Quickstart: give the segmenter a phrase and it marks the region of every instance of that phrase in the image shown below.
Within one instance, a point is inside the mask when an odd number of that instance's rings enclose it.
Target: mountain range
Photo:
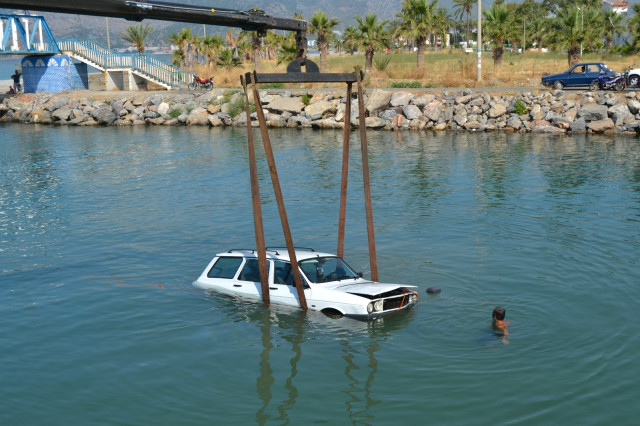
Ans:
[[[354,15],[363,16],[367,13],[373,12],[377,14],[379,20],[393,20],[402,8],[402,0],[353,0],[346,2],[342,0],[319,0],[315,1],[285,0],[268,1],[264,0],[235,0],[233,8],[239,10],[248,10],[254,8],[264,10],[267,14],[278,17],[292,17],[294,13],[299,13],[308,21],[316,11],[324,11],[328,17],[336,17],[340,22],[336,29],[341,30],[348,26],[356,23]],[[107,21],[109,28],[109,39],[112,47],[127,47],[131,45],[120,37],[120,33],[125,32],[126,27],[137,23],[122,19],[112,18],[107,19],[100,17],[31,11],[32,14],[38,14],[44,16],[56,39],[74,37],[78,39],[90,39],[107,46]],[[150,45],[163,45],[170,34],[180,32],[182,28],[191,27],[193,35],[209,35],[226,33],[228,27],[193,25],[177,22],[146,20],[142,23],[148,23],[154,29],[148,39]],[[209,7],[230,8],[225,2],[212,0],[174,0],[173,3],[180,3],[198,5],[205,5]],[[452,0],[440,0],[437,5],[452,11]],[[483,8],[490,7],[493,0],[484,0]],[[472,11],[472,17],[478,12]]]

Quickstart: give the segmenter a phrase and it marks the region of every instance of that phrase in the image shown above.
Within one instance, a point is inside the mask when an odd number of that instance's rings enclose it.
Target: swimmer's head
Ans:
[[[500,321],[504,320],[506,312],[504,308],[500,307],[496,307],[493,311],[492,314],[492,318],[496,320],[500,320]]]

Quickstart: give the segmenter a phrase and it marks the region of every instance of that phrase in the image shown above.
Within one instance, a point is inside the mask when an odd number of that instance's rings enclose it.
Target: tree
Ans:
[[[296,41],[293,33],[290,33],[283,41],[280,46],[276,53],[277,59],[276,67],[283,63],[287,64],[295,60],[298,56],[298,50],[296,45]]]
[[[633,16],[628,20],[627,24],[632,37],[631,44],[636,50],[640,48],[640,4],[633,4],[632,7],[633,12]]]
[[[483,26],[484,35],[492,44],[492,55],[494,62],[496,68],[500,66],[502,62],[502,58],[504,51],[504,43],[514,36],[514,22],[511,18],[509,13],[504,5],[498,5],[494,4],[491,9],[483,10],[484,23]]]
[[[144,43],[153,30],[154,29],[148,25],[150,24],[139,24],[137,25],[132,25],[127,27],[125,33],[120,33],[120,36],[126,41],[130,42],[135,45],[138,53],[142,55],[145,51]]]
[[[602,27],[605,40],[606,40],[609,52],[613,47],[613,43],[616,36],[621,34],[625,31],[625,27],[622,25],[623,17],[622,15],[612,10],[607,10],[602,15],[604,23]]]
[[[205,59],[209,68],[215,68],[217,65],[217,59],[218,53],[224,46],[224,41],[220,35],[213,36],[207,36],[200,40],[201,48],[201,52]]]
[[[567,50],[568,64],[570,66],[578,62],[580,57],[580,46],[585,40],[584,36],[585,32],[582,28],[582,18],[581,11],[576,7],[560,10],[556,18],[552,21],[552,25],[549,37],[549,43],[551,47],[557,50]]]
[[[236,56],[235,56],[233,51],[229,48],[224,48],[226,49],[221,50],[218,56],[217,62],[217,66],[226,68],[228,70],[238,67],[242,67],[242,61]]]
[[[466,14],[466,37],[465,42],[467,43],[469,42],[470,22],[470,17],[471,11],[473,7],[477,2],[477,0],[453,0],[454,18],[461,19],[463,14]]]
[[[167,41],[178,47],[178,48],[182,53],[182,58],[181,66],[189,69],[193,68],[195,61],[195,55],[197,54],[195,50],[194,45],[199,38],[192,36],[190,28],[183,28],[180,33],[173,33],[169,35]]]
[[[378,50],[390,47],[390,42],[389,35],[385,30],[385,26],[389,20],[378,22],[377,14],[373,13],[367,13],[364,18],[357,16],[355,18],[358,24],[355,36],[355,44],[359,47],[365,48],[365,73],[370,73],[371,71],[374,53]]]
[[[308,32],[311,34],[317,34],[317,43],[320,54],[320,72],[326,72],[327,66],[328,37],[331,33],[334,27],[335,27],[341,22],[335,18],[331,18],[329,19],[325,13],[321,11],[317,11],[312,16],[309,24]]]
[[[345,30],[342,38],[344,47],[349,50],[349,51],[352,56],[358,48],[357,37],[357,33],[358,31],[356,27],[350,24]]]
[[[424,55],[427,36],[433,32],[435,25],[437,0],[430,2],[427,0],[404,0],[402,3],[402,12],[395,15],[401,19],[397,27],[395,36],[404,36],[409,39],[411,39],[415,42],[417,57],[417,70],[423,70],[425,61]]]

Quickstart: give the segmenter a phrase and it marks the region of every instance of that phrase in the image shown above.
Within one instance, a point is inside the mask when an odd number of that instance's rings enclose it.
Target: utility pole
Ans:
[[[481,81],[482,77],[481,76],[481,62],[482,44],[481,27],[482,13],[481,0],[478,0],[477,27],[477,81]]]
[[[108,17],[105,17],[106,27],[107,42],[107,46],[109,50],[111,49],[110,42],[109,25]]]

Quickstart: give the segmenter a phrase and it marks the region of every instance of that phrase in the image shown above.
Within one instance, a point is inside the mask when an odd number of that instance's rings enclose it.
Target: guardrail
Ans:
[[[61,51],[67,51],[72,52],[88,61],[105,70],[114,69],[132,69],[172,87],[179,87],[186,86],[192,79],[193,73],[187,71],[167,62],[162,61],[154,57],[136,54],[124,54],[111,51],[103,47],[92,41],[80,41],[76,39],[66,39],[57,41]]]

